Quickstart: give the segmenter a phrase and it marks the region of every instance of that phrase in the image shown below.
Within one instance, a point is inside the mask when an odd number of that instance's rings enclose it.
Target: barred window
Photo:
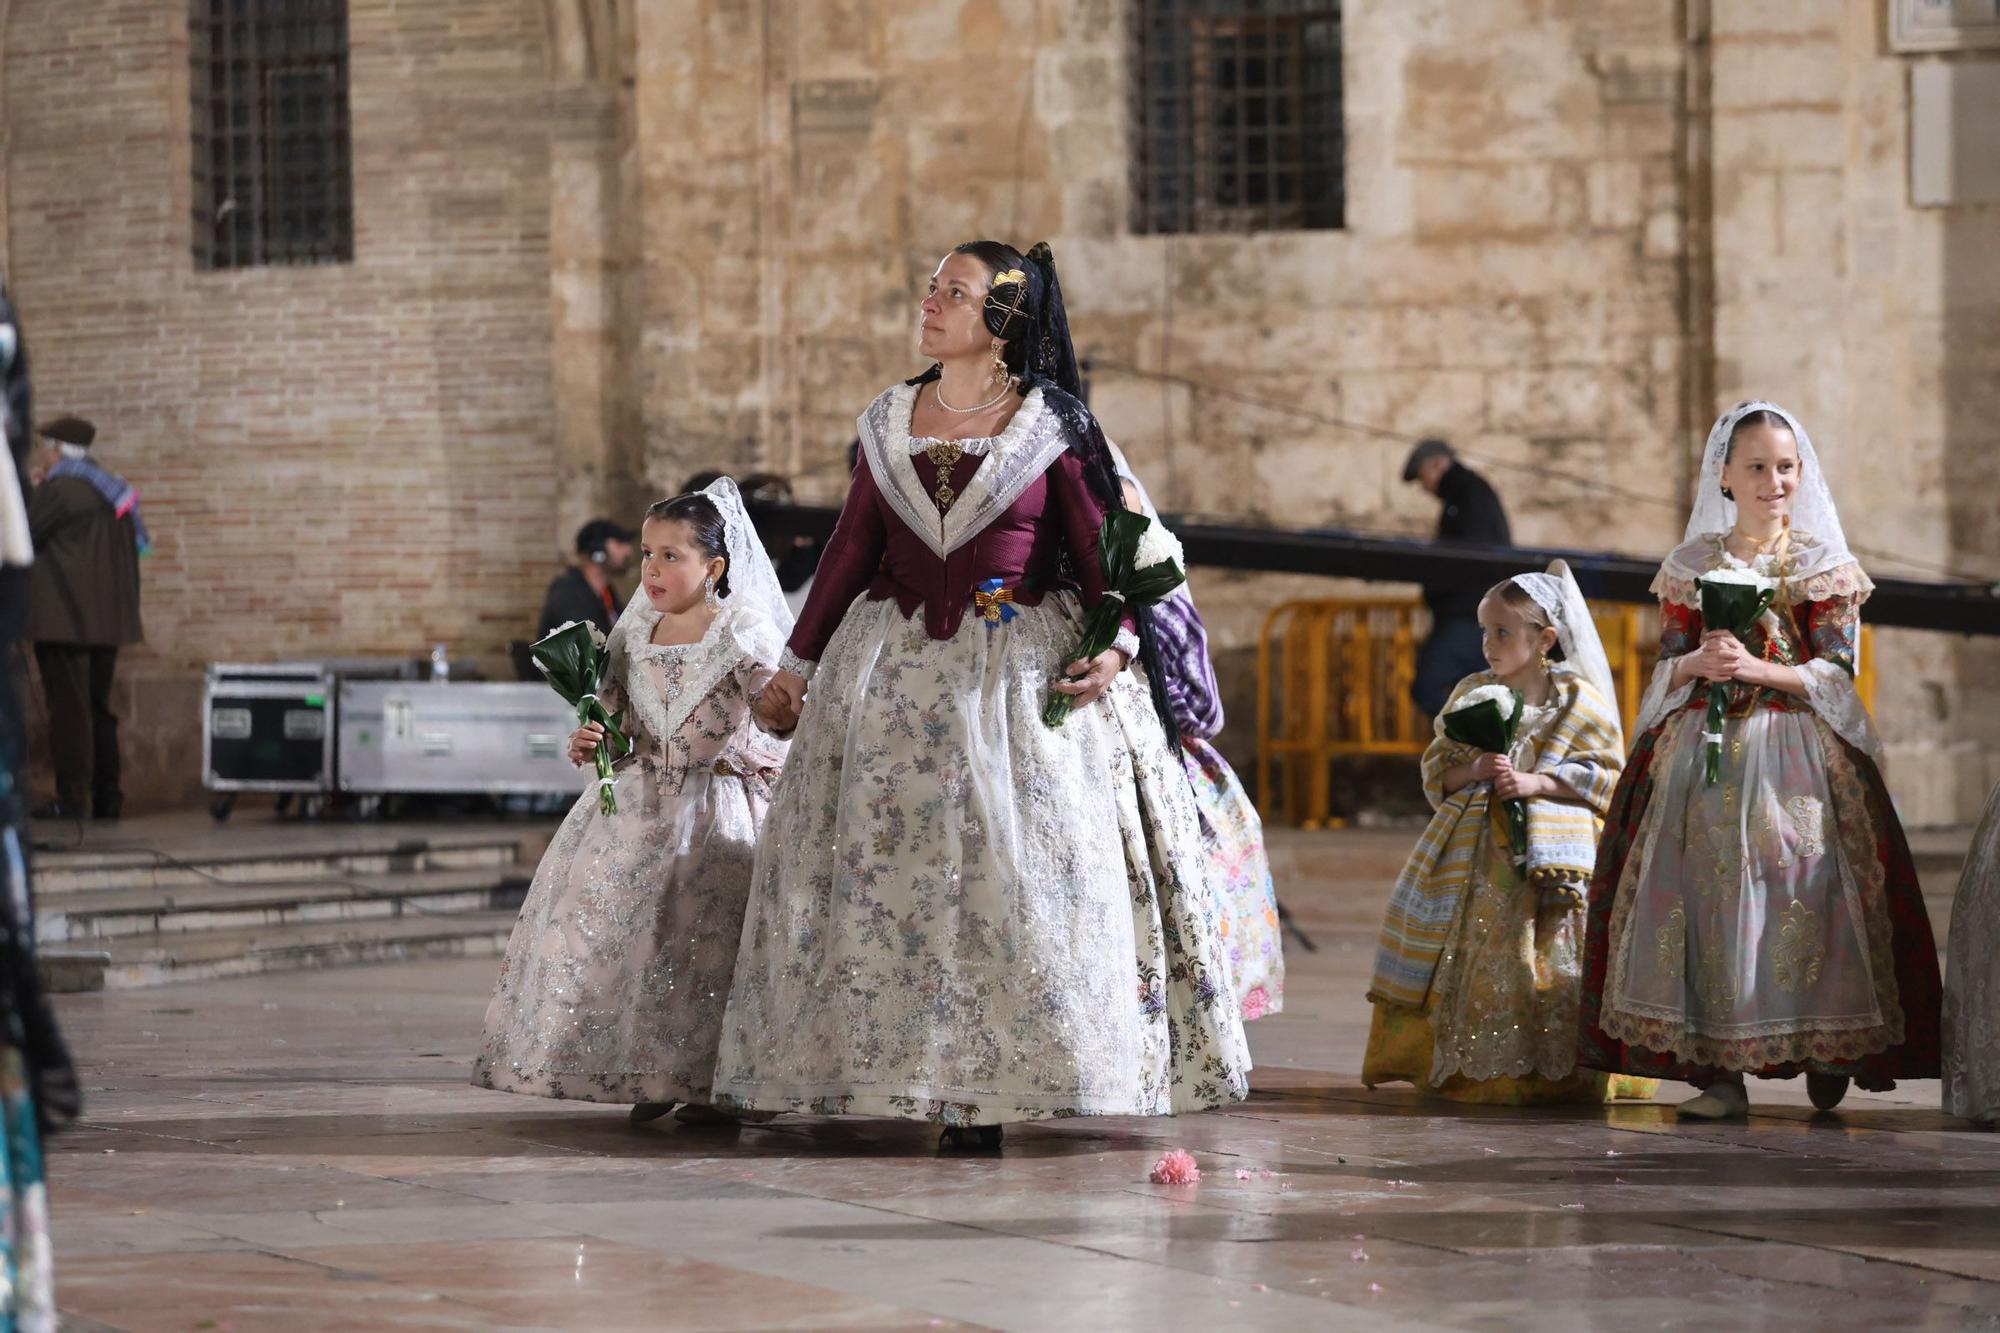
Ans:
[[[193,255],[197,269],[213,270],[276,264],[343,262],[354,258],[348,83],[348,17],[346,0],[189,0],[193,154]]]
[[[1340,0],[1133,0],[1132,227],[1139,233],[1163,233],[1340,228],[1345,222]]]

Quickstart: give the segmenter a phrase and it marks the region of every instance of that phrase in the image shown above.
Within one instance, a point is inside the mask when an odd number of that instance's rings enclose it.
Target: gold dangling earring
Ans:
[[[1002,386],[1008,381],[1010,374],[1004,355],[1004,343],[996,341],[992,344],[992,356],[993,368],[990,381],[997,386]]]

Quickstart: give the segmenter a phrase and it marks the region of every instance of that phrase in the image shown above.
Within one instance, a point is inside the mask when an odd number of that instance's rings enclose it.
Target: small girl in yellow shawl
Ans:
[[[1425,791],[1436,813],[1392,891],[1369,995],[1375,1009],[1362,1072],[1365,1085],[1404,1080],[1427,1092],[1465,1102],[1516,1105],[1652,1096],[1653,1083],[1576,1069],[1582,904],[1592,874],[1598,835],[1626,753],[1609,668],[1588,607],[1565,563],[1557,560],[1546,573],[1520,574],[1490,589],[1477,610],[1488,671],[1467,676],[1454,690],[1446,715],[1471,691],[1494,686],[1522,696],[1518,728],[1509,754],[1484,753],[1448,738],[1442,714],[1422,762]],[[1516,799],[1526,801],[1527,855],[1517,859],[1510,845],[1504,807]]]

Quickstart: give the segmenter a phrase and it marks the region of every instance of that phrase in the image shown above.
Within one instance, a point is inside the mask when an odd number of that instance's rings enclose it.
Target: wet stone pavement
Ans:
[[[623,1109],[550,1103],[476,1090],[465,1083],[495,962],[463,959],[265,976],[62,998],[61,1014],[84,1067],[88,1124],[49,1147],[60,1302],[71,1330],[1037,1328],[1042,1329],[1740,1329],[2000,1327],[2000,1141],[1941,1115],[1934,1081],[1850,1099],[1837,1114],[1814,1114],[1800,1084],[1755,1084],[1749,1124],[1680,1126],[1668,1108],[1687,1090],[1669,1084],[1659,1104],[1570,1111],[1457,1108],[1357,1083],[1373,932],[1408,833],[1356,832],[1284,840],[1285,896],[1322,951],[1291,950],[1286,1012],[1253,1025],[1255,1096],[1241,1108],[1175,1120],[1076,1120],[1011,1129],[1001,1158],[938,1156],[934,1129],[901,1123],[784,1118],[766,1128],[628,1127]],[[1193,1186],[1150,1185],[1148,1168],[1170,1146],[1192,1150],[1204,1174]]]

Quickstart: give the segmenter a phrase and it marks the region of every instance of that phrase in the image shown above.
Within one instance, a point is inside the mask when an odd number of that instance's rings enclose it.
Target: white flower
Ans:
[[[1760,592],[1772,589],[1775,585],[1773,581],[1751,569],[1720,568],[1700,575],[1697,582],[1704,583],[1750,587]]]
[[[1179,539],[1157,519],[1152,519],[1140,535],[1134,558],[1134,569],[1142,570],[1169,561],[1184,571],[1186,567],[1183,549]]]
[[[1511,713],[1513,705],[1513,691],[1508,687],[1497,683],[1474,688],[1463,695],[1445,711],[1456,713],[1487,702],[1497,703],[1504,714]]]
[[[590,626],[590,634],[594,645],[601,650],[605,645],[607,640],[604,631],[593,621]]]

